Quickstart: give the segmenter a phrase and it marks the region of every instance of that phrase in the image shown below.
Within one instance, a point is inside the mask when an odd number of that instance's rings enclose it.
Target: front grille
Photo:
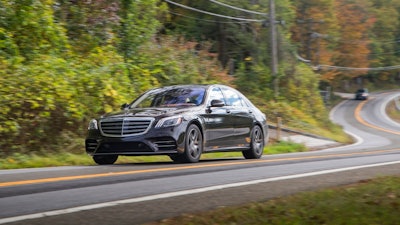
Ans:
[[[122,137],[138,135],[146,133],[151,126],[152,122],[155,119],[151,118],[107,118],[100,121],[100,128],[101,132],[104,136],[115,137]]]

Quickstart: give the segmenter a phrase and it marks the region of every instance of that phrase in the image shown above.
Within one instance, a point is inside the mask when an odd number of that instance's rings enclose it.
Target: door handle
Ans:
[[[226,111],[227,113],[231,113],[231,112],[228,108]]]

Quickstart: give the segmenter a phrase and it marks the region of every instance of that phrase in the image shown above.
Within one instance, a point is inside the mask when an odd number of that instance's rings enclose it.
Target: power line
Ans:
[[[316,66],[310,65],[312,60],[305,59],[302,57],[296,52],[294,52],[295,57],[300,61],[308,65],[314,69],[315,70],[331,70],[350,71],[386,71],[400,69],[400,65],[389,66],[383,67],[363,68],[351,67],[336,66],[330,65],[314,65]]]
[[[395,40],[387,40],[389,39],[381,40],[377,39],[361,40],[347,40],[336,37],[329,35],[324,35],[314,32],[310,35],[315,35],[310,37],[313,38],[323,38],[324,40],[328,40],[331,42],[348,44],[357,45],[363,45],[368,44],[372,41],[374,41],[374,43],[385,44],[389,44],[400,43],[400,38],[399,38]]]
[[[371,42],[371,40],[348,40],[338,39],[334,41],[341,43],[354,44],[367,44]],[[400,40],[377,40],[379,43],[384,44],[400,43]],[[374,42],[376,42],[375,40]]]
[[[351,71],[387,71],[391,70],[400,69],[400,65],[390,66],[384,67],[366,68],[347,67],[336,66],[326,65],[318,65],[313,67],[314,70],[319,70],[323,69],[328,70],[332,70]]]
[[[371,42],[371,40],[347,40],[336,37],[332,37],[328,35],[329,36],[325,39],[336,41],[334,42],[349,44],[355,44],[353,45],[360,44],[367,44]],[[381,44],[387,44],[400,43],[400,39],[392,40],[381,40],[377,39],[376,41],[373,39],[375,43],[378,42]]]
[[[265,20],[254,19],[250,19],[235,17],[229,16],[213,13],[206,11],[198,9],[184,5],[168,0],[163,0],[169,3],[186,9],[194,11],[201,13],[218,17],[229,19],[242,21],[255,22],[262,22]]]
[[[372,56],[387,55],[392,55],[396,53],[399,53],[400,51],[390,51],[392,52],[376,53],[363,53],[365,54],[360,53],[356,54],[346,53],[334,53],[337,55],[352,56],[367,55]]]
[[[311,63],[311,60],[304,59],[304,58],[300,56],[296,51],[294,54],[297,59],[302,62],[309,64]]]
[[[241,8],[229,5],[215,0],[208,0],[210,1],[217,4],[224,6],[228,8],[234,9],[240,11],[242,11],[248,13],[260,15],[266,16],[269,14],[260,12],[249,10],[248,10]]]
[[[169,13],[179,16],[195,20],[207,22],[214,23],[224,23],[233,24],[237,24],[250,23],[247,21],[238,22],[230,21],[218,21],[214,20],[202,19],[194,17],[189,16],[182,14],[170,11],[168,11]]]

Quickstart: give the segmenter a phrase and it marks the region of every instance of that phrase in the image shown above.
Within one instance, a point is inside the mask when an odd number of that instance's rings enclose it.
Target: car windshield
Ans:
[[[163,107],[161,108],[170,107],[174,107],[195,106],[200,105],[203,101],[205,93],[205,88],[199,87],[178,87],[170,89],[158,89],[152,90],[146,93],[140,97],[131,104],[130,108],[150,108]]]

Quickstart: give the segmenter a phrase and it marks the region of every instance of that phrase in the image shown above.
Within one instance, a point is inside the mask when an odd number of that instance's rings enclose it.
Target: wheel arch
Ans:
[[[197,119],[195,119],[191,120],[189,123],[188,121],[187,127],[188,127],[192,124],[193,124],[197,125],[200,130],[202,137],[203,143],[205,142],[204,137],[205,139],[204,131],[204,127],[202,123]]]
[[[266,146],[268,144],[269,140],[269,125],[267,123],[264,125],[259,121],[254,121],[253,125],[253,129],[255,126],[259,126],[261,129],[263,133],[264,141],[264,146]]]

